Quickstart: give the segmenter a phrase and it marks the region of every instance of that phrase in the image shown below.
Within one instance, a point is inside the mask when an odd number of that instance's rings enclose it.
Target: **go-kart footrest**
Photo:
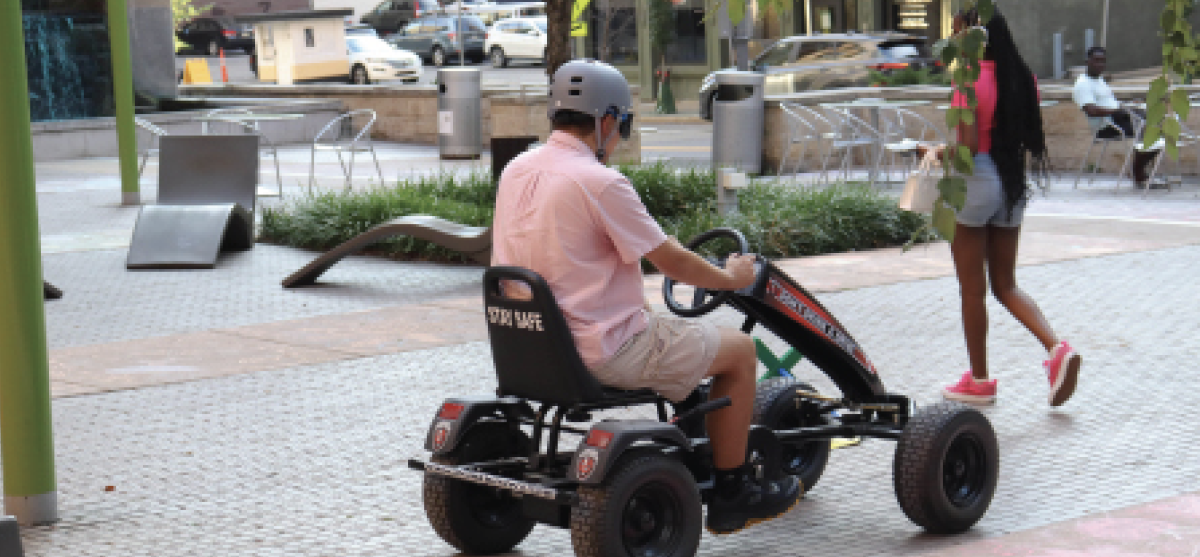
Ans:
[[[485,485],[508,491],[516,495],[526,495],[549,500],[565,505],[573,505],[577,499],[575,492],[563,491],[541,485],[478,471],[468,466],[453,466],[434,463],[428,463],[412,459],[407,462],[410,468],[428,473],[456,479],[481,485]]]

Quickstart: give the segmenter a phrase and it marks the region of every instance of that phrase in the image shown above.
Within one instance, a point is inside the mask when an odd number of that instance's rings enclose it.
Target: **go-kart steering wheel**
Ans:
[[[663,285],[663,294],[664,300],[669,309],[677,315],[685,317],[696,317],[712,311],[724,303],[732,292],[725,290],[712,290],[695,287],[691,306],[684,306],[674,299],[673,291],[677,281],[666,276]],[[724,238],[731,239],[737,243],[737,253],[744,254],[749,252],[749,246],[743,235],[738,231],[731,228],[716,228],[698,235],[684,246],[693,251],[702,245],[715,239]],[[728,254],[718,259],[707,258],[710,262],[718,266],[723,267]]]

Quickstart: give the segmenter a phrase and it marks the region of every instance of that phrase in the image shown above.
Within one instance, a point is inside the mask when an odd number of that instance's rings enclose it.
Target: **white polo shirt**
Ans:
[[[1114,110],[1120,108],[1120,104],[1106,82],[1101,78],[1093,78],[1085,73],[1077,79],[1073,89],[1073,100],[1081,109],[1086,105],[1091,104],[1103,109]],[[1087,116],[1093,134],[1106,125],[1112,123],[1112,119],[1108,116],[1100,117]]]

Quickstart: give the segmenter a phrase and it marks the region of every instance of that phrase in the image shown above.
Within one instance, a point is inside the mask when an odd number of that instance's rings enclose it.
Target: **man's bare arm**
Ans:
[[[646,254],[646,258],[667,276],[677,281],[708,289],[732,290],[746,287],[753,283],[755,276],[753,255],[731,255],[727,261],[724,269],[713,265],[681,244],[674,238],[668,238],[663,244]]]

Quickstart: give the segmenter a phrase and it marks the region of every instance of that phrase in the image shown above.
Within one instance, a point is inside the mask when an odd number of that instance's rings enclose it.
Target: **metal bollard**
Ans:
[[[717,205],[718,213],[721,217],[739,212],[737,190],[745,188],[748,182],[746,173],[739,172],[737,168],[719,168],[717,174]]]

